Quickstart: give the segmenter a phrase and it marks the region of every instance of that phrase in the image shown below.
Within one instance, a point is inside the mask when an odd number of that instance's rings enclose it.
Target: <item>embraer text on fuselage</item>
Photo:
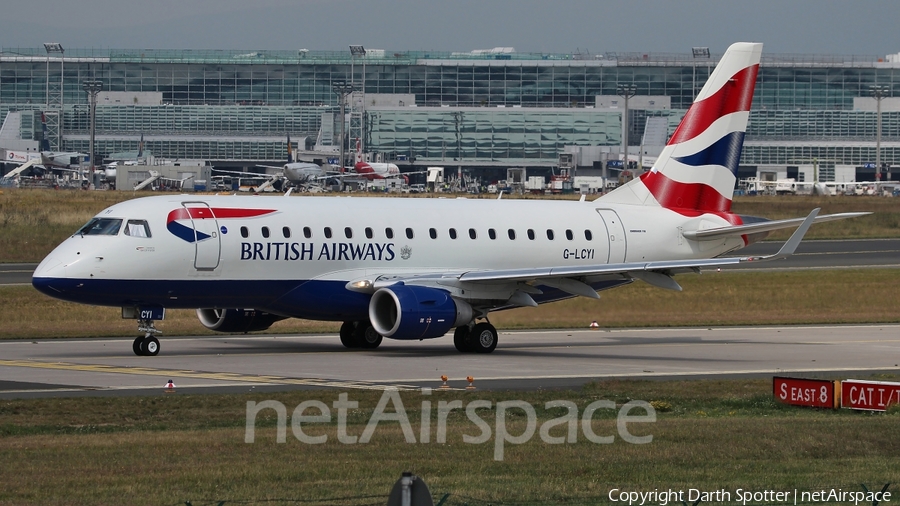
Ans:
[[[392,261],[396,256],[394,252],[394,243],[387,243],[369,242],[363,243],[341,242],[327,242],[318,244],[310,242],[241,242],[241,249],[240,260],[245,261],[350,261],[356,260],[363,261]]]

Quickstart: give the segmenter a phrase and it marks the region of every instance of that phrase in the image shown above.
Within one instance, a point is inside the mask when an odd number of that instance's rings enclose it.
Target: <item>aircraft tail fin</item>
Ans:
[[[42,135],[40,143],[40,150],[49,152],[51,150],[47,128],[45,112],[41,112],[41,117]]]
[[[729,47],[663,150],[652,169],[606,196],[600,198],[604,201],[631,204],[661,206],[683,214],[714,213],[730,212],[732,196],[758,70],[762,47],[761,43],[735,43]]]
[[[292,145],[291,143],[290,136],[288,133],[287,138],[287,162],[288,164],[293,163]]]
[[[144,144],[144,136],[142,132],[139,142],[138,147],[137,158],[139,159],[143,156]]]

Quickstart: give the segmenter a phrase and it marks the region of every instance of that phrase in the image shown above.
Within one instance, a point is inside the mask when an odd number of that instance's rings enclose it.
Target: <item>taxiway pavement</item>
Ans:
[[[493,354],[461,354],[454,349],[451,336],[419,342],[385,340],[378,350],[346,350],[335,335],[280,336],[162,337],[162,351],[157,357],[137,357],[131,350],[131,338],[0,341],[0,398],[72,395],[118,395],[161,394],[168,379],[174,380],[179,392],[196,393],[261,391],[309,388],[363,389],[439,387],[441,374],[450,377],[449,386],[464,389],[467,375],[474,377],[477,389],[577,388],[587,382],[605,378],[696,378],[790,374],[817,377],[867,375],[877,371],[900,372],[900,325],[843,325],[829,326],[595,330],[561,330],[500,332],[499,346]]]

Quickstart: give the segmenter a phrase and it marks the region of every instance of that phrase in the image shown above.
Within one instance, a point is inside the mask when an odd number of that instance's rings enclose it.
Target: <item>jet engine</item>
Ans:
[[[285,317],[253,309],[197,309],[197,315],[202,325],[211,330],[222,332],[240,332],[244,333],[268,329],[274,322],[285,319]]]
[[[398,284],[376,290],[369,304],[369,319],[375,330],[382,336],[397,339],[423,339],[441,337],[452,328],[468,324],[473,318],[474,311],[468,303],[453,299],[448,292],[439,289],[401,284]]]

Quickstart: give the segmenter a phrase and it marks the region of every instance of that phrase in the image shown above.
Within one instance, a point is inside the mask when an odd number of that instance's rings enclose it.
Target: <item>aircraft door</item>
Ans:
[[[204,202],[183,202],[182,204],[187,211],[191,221],[194,232],[195,255],[194,266],[196,270],[203,271],[215,270],[219,265],[221,249],[221,240],[217,220],[211,208]]]
[[[597,209],[606,226],[609,244],[609,263],[621,263],[625,262],[626,253],[627,247],[624,227],[619,217],[615,211],[610,209]]]

